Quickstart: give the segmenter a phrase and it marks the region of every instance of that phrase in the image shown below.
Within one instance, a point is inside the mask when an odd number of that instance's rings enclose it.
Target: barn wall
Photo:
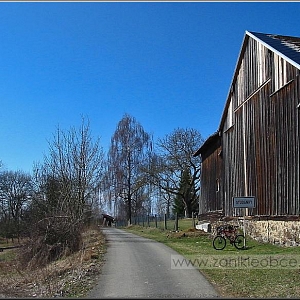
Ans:
[[[273,185],[273,193],[274,201],[272,209],[273,214],[300,214],[300,208],[299,179],[300,170],[299,166],[300,162],[299,135],[300,129],[299,124],[300,110],[296,108],[300,101],[300,79],[297,75],[294,80],[291,81],[278,91],[270,96],[270,108],[272,116],[270,123],[270,127],[273,129],[271,134],[274,146],[273,153],[274,174],[272,179]]]
[[[251,38],[250,37],[230,93],[230,102],[222,131],[223,166],[222,173],[222,197],[219,201],[224,203],[225,215],[242,215],[243,211],[232,208],[232,197],[239,196],[255,196],[257,200],[257,207],[249,210],[249,215],[267,215],[300,214],[299,179],[299,111],[296,107],[300,101],[300,83],[297,69]],[[209,168],[203,170],[203,178],[210,172]],[[208,181],[206,188],[210,189]]]
[[[221,185],[222,187],[221,179],[222,181],[221,172],[221,146],[217,146],[213,152],[202,161],[202,174],[205,174],[205,176],[202,176],[201,183],[201,192],[200,201],[199,214],[212,211],[221,210],[223,209],[222,199],[221,194],[222,196]]]
[[[233,109],[235,109],[240,105],[265,82],[270,77],[271,71],[271,52],[266,48],[259,43],[257,43],[254,39],[250,38],[249,39],[242,57],[235,80],[232,86],[232,95],[234,100]]]

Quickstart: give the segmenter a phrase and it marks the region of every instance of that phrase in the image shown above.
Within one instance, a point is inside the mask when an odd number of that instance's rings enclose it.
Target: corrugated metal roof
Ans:
[[[300,38],[298,37],[285,36],[281,35],[250,32],[246,31],[246,34],[257,40],[266,46],[266,47],[285,59],[291,64],[300,69]]]

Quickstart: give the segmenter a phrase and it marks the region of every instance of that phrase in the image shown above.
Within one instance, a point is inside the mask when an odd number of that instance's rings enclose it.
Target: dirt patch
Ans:
[[[208,233],[203,230],[199,230],[195,228],[190,228],[185,230],[179,231],[172,231],[168,232],[167,237],[183,238],[188,237],[194,237],[206,235],[209,235],[209,233]]]

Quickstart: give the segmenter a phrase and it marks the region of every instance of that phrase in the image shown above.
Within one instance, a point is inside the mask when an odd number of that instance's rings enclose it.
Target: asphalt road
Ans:
[[[100,299],[107,298],[204,298],[213,298],[220,297],[218,293],[214,288],[196,268],[174,268],[175,264],[170,261],[175,258],[178,259],[178,253],[161,243],[132,234],[120,229],[112,227],[106,227],[102,229],[108,241],[108,250],[105,256],[105,261],[99,281],[95,287],[90,292],[87,298],[96,298]],[[180,259],[184,257],[179,256]]]

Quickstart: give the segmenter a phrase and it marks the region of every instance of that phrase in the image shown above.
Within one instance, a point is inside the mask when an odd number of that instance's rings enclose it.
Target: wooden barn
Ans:
[[[220,122],[218,130],[208,138],[200,148],[195,152],[194,157],[200,155],[202,160],[201,185],[201,192],[199,204],[199,214],[220,211],[226,216],[240,216],[245,212],[241,209],[233,207],[233,197],[254,196],[256,201],[256,206],[249,209],[248,214],[254,216],[275,216],[300,215],[300,200],[299,183],[300,169],[299,160],[300,156],[299,137],[300,127],[299,123],[300,113],[300,37],[295,37],[246,31]]]

